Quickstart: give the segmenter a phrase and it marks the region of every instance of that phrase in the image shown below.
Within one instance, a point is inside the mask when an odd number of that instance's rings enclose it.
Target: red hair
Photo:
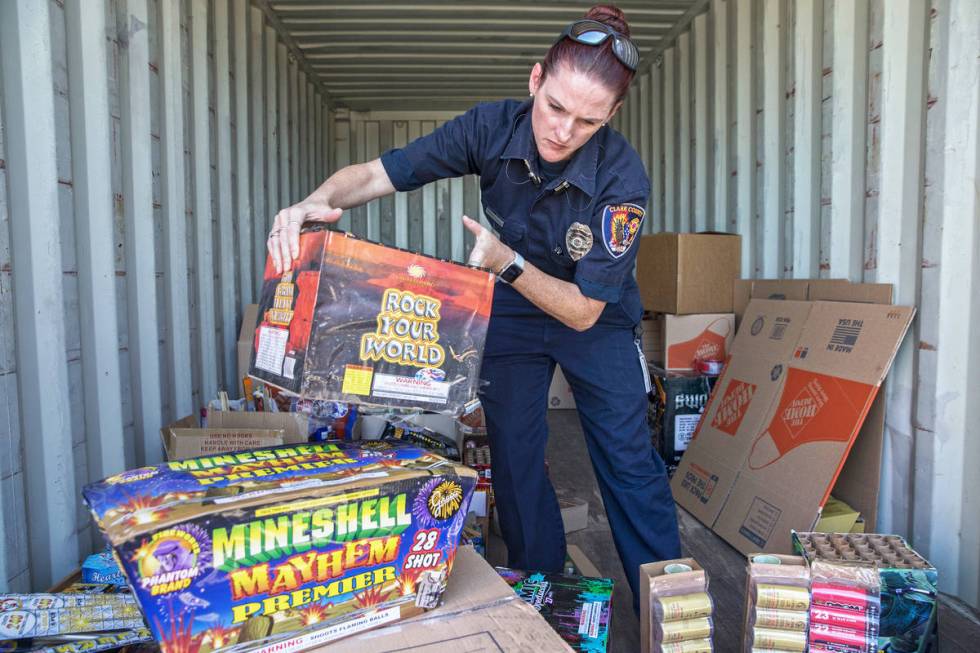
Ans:
[[[586,74],[596,79],[614,93],[617,103],[626,96],[635,73],[621,63],[612,50],[613,41],[610,37],[597,47],[576,42],[569,38],[564,38],[551,46],[542,63],[542,79],[563,66]],[[626,37],[630,37],[630,30],[624,13],[617,7],[610,5],[594,5],[583,18],[600,22],[605,24]]]

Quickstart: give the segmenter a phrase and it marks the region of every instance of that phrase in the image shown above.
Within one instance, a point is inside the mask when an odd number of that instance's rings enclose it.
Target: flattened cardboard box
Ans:
[[[416,407],[456,414],[476,395],[495,277],[486,271],[365,241],[343,233],[314,227],[301,233],[299,255],[291,270],[277,275],[270,257],[265,268],[259,314],[249,374],[303,398],[404,407]]]
[[[740,551],[789,552],[789,530],[811,528],[837,479],[915,312],[909,307],[856,303],[752,300],[746,311],[744,323],[735,338],[731,358],[712,395],[704,417],[671,483],[676,501]]]
[[[513,590],[472,547],[464,546],[458,549],[455,564],[445,592],[443,606],[422,615],[402,622],[341,640],[319,650],[335,653],[390,653],[410,651],[425,653],[441,653],[445,651],[523,653],[527,651],[538,653],[566,653],[572,650],[534,608],[522,601]]]

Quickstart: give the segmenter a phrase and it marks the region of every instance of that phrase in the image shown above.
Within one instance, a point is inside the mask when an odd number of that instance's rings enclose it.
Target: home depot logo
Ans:
[[[719,404],[711,423],[712,427],[734,437],[751,401],[757,386],[740,380],[731,380]]]
[[[725,354],[723,345],[724,341],[719,342],[713,339],[703,338],[699,343],[695,353],[695,360],[716,360],[723,359]]]
[[[813,420],[828,401],[828,396],[819,380],[813,377],[803,386],[798,394],[782,409],[780,416],[783,423],[794,439],[798,437],[801,431]]]

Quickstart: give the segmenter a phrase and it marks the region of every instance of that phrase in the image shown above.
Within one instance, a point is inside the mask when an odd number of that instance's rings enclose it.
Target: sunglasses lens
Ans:
[[[586,31],[575,36],[576,40],[593,45],[599,44],[609,36],[607,33],[599,31]]]

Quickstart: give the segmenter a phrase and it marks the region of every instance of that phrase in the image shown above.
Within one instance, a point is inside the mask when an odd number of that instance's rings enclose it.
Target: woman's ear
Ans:
[[[536,63],[531,71],[529,79],[529,94],[533,97],[538,90],[542,81],[543,75],[543,69],[540,63]]]
[[[610,122],[623,104],[623,100],[619,100],[621,101],[616,102],[604,122],[604,124]]]

